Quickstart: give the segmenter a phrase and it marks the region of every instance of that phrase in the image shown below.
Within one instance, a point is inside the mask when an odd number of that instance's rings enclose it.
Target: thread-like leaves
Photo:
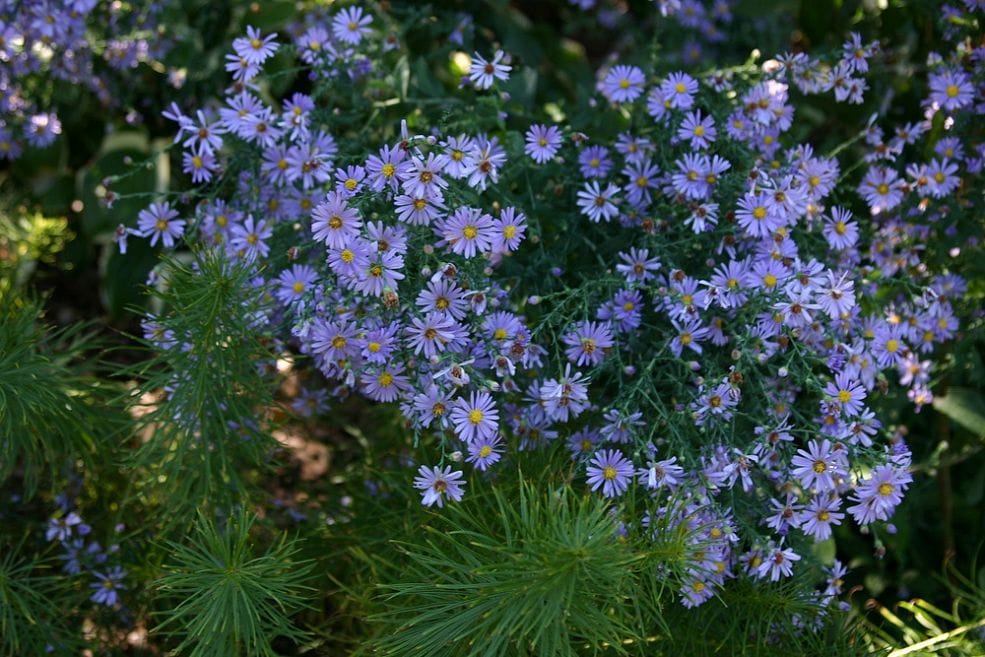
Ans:
[[[313,563],[297,559],[299,545],[285,534],[260,553],[251,536],[255,518],[242,513],[224,522],[222,527],[199,514],[189,545],[169,542],[171,557],[155,587],[166,599],[176,604],[163,614],[156,632],[181,640],[175,648],[176,654],[192,657],[274,657],[271,641],[280,636],[298,642],[306,635],[292,624],[291,615],[306,606],[312,590],[305,586],[311,574]]]

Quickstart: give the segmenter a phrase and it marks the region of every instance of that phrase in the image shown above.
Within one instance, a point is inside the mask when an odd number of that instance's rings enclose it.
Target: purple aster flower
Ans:
[[[345,7],[332,19],[332,31],[335,37],[341,42],[352,45],[356,45],[372,30],[368,27],[373,19],[371,15],[364,15],[363,9],[359,6]]]
[[[336,190],[346,198],[350,198],[358,193],[361,184],[366,176],[365,170],[362,166],[356,165],[337,169],[334,175],[336,180]]]
[[[713,597],[715,589],[714,584],[705,580],[707,576],[692,571],[687,582],[682,585],[680,589],[681,597],[681,604],[687,608],[693,608],[702,604]]]
[[[415,355],[423,353],[426,358],[431,359],[448,349],[454,348],[467,334],[466,330],[447,314],[436,312],[431,312],[424,319],[416,318],[411,319],[411,326],[406,327],[405,332],[408,337],[408,346],[413,347]]]
[[[500,144],[497,137],[488,138],[484,135],[478,135],[477,140],[477,146],[476,163],[467,180],[469,186],[482,191],[486,189],[487,183],[494,183],[498,181],[498,173],[506,158],[506,152]]]
[[[590,428],[586,427],[570,435],[567,441],[568,448],[571,452],[573,460],[577,460],[580,456],[591,454],[602,440],[601,435],[596,431]]]
[[[852,212],[838,207],[832,207],[830,220],[826,218],[823,230],[823,234],[831,248],[838,250],[848,249],[855,245],[859,237],[858,226],[852,219]]]
[[[618,103],[631,102],[641,95],[646,81],[643,71],[636,66],[618,65],[609,70],[606,76],[599,84],[600,92],[611,102]]]
[[[473,392],[468,400],[462,399],[457,400],[450,417],[456,434],[462,440],[469,443],[479,440],[491,440],[497,433],[499,426],[499,413],[490,395],[485,392]]]
[[[764,193],[757,194],[747,194],[740,198],[735,215],[738,224],[751,237],[763,238],[771,236],[773,232],[782,227],[786,222],[784,216],[770,209],[769,204],[769,195]]]
[[[263,36],[258,28],[247,26],[247,36],[236,38],[233,42],[233,48],[237,56],[252,66],[260,66],[275,53],[279,46],[276,42],[276,35]]]
[[[852,499],[858,502],[847,509],[859,525],[866,525],[878,520],[888,520],[897,505],[902,501],[903,493],[912,481],[912,476],[904,469],[895,467],[891,465],[882,465],[873,469],[869,477],[857,483]]]
[[[657,257],[650,258],[648,249],[638,249],[634,247],[628,252],[621,252],[617,255],[622,262],[616,265],[616,270],[626,278],[627,282],[637,282],[644,283],[654,277],[653,273],[661,268],[661,262]]]
[[[397,169],[397,175],[403,186],[404,192],[412,196],[436,198],[440,201],[443,197],[443,191],[449,183],[440,175],[444,170],[448,161],[448,156],[429,153],[426,159],[413,157],[404,165]]]
[[[183,155],[182,163],[183,161],[182,171],[191,175],[192,183],[202,183],[211,180],[216,169],[216,161],[214,157],[211,153],[205,152],[201,154],[186,151]]]
[[[427,196],[415,196],[403,194],[397,196],[394,200],[394,208],[397,213],[397,219],[411,225],[428,225],[433,221],[441,217],[443,212],[446,208],[441,199]]]
[[[846,514],[839,512],[840,500],[834,494],[824,496],[815,496],[798,517],[799,528],[807,535],[818,541],[824,541],[831,537],[832,533],[831,525],[839,525]]]
[[[843,274],[836,279],[833,271],[826,271],[827,281],[821,284],[818,290],[818,297],[817,301],[822,311],[828,314],[831,319],[838,319],[844,315],[849,314],[856,304],[854,288],[854,281],[849,278],[847,274]]]
[[[498,253],[516,251],[524,237],[526,229],[526,216],[512,207],[502,209],[499,218],[494,220],[494,234],[492,250]]]
[[[392,402],[412,390],[409,378],[403,374],[405,367],[399,363],[388,361],[384,366],[366,371],[360,379],[362,392],[371,399],[382,402]]]
[[[605,322],[609,322],[617,332],[625,333],[630,332],[639,327],[642,322],[642,312],[643,298],[640,290],[632,290],[622,289],[615,294],[611,300],[601,305],[597,312],[597,318]]]
[[[660,172],[659,167],[648,159],[639,159],[627,163],[622,172],[630,181],[623,187],[627,194],[627,199],[632,206],[639,206],[647,204],[651,201],[651,190],[657,186],[657,177]]]
[[[469,454],[465,460],[474,464],[476,468],[483,471],[500,460],[503,449],[501,436],[497,434],[491,438],[487,439],[486,438],[474,440],[468,444],[468,450]]]
[[[479,148],[475,138],[465,135],[460,135],[456,137],[450,137],[442,144],[445,148],[445,154],[448,159],[445,171],[451,177],[457,179],[467,178],[476,167]]]
[[[835,382],[829,382],[823,391],[832,400],[838,403],[845,415],[851,417],[859,415],[863,408],[863,402],[866,396],[865,389],[856,381],[843,372],[836,375]]]
[[[418,307],[427,312],[434,311],[446,313],[458,321],[466,316],[468,306],[465,300],[465,292],[452,281],[444,278],[429,281],[416,298],[415,303]]]
[[[312,212],[312,228],[314,240],[325,243],[329,248],[342,248],[354,237],[358,235],[362,224],[359,214],[354,208],[349,207],[345,196],[336,191],[327,193],[326,201],[318,204]]]
[[[46,533],[46,540],[51,541],[55,540],[63,542],[67,541],[72,535],[73,527],[81,525],[82,521],[81,517],[75,512],[71,512],[59,518],[53,518],[49,519],[48,526]]]
[[[525,135],[526,145],[524,150],[535,162],[542,164],[554,158],[560,148],[562,140],[562,132],[555,126],[546,126],[542,124],[533,124]]]
[[[356,291],[367,295],[380,297],[386,289],[396,289],[399,280],[405,279],[404,273],[400,271],[404,265],[404,260],[401,255],[390,252],[369,253],[369,261],[360,268],[354,287]]]
[[[605,323],[582,321],[563,337],[563,341],[568,347],[565,352],[568,360],[579,366],[597,366],[605,357],[606,351],[615,345],[609,325]]]
[[[39,148],[45,148],[53,143],[62,130],[61,124],[56,114],[52,113],[40,113],[30,117],[24,129],[24,135],[28,143]]]
[[[612,498],[619,496],[625,492],[635,473],[632,461],[626,459],[620,450],[601,450],[594,455],[587,469],[587,483],[591,485],[593,492],[601,487],[604,496]]]
[[[709,329],[701,325],[699,317],[687,316],[680,322],[676,320],[671,320],[675,330],[676,334],[670,343],[670,348],[675,357],[679,357],[685,347],[699,354],[703,352],[700,342],[706,339],[709,334]]]
[[[138,232],[143,237],[150,237],[150,245],[155,246],[159,239],[164,246],[169,248],[174,246],[175,240],[180,238],[183,234],[186,221],[177,219],[178,212],[171,207],[168,202],[162,203],[152,203],[148,208],[141,211],[138,215]]]
[[[448,396],[432,383],[427,385],[425,391],[417,393],[413,398],[411,410],[425,428],[430,427],[432,423],[436,423],[441,428],[445,428],[449,425],[448,412],[452,406],[452,402]]]
[[[601,220],[609,221],[618,214],[618,209],[613,200],[620,188],[610,183],[605,190],[601,190],[597,181],[585,182],[585,187],[577,193],[578,203],[581,213],[585,215],[593,222],[597,223]]]
[[[379,154],[369,156],[366,162],[365,168],[370,188],[376,192],[388,188],[393,192],[397,191],[399,185],[398,170],[404,164],[407,151],[397,146],[390,147],[385,146],[380,149]]]
[[[791,474],[797,478],[804,488],[815,490],[820,493],[836,490],[840,479],[847,476],[847,460],[844,449],[834,449],[830,441],[825,439],[821,441],[811,440],[808,444],[808,450],[799,449],[796,454],[791,460]]]
[[[642,412],[636,412],[624,415],[616,409],[611,409],[602,416],[606,420],[606,424],[601,428],[600,433],[604,439],[614,443],[631,443],[633,427],[645,426],[645,422],[641,422]]]
[[[669,108],[688,109],[694,104],[694,96],[697,92],[698,88],[698,84],[696,80],[687,74],[682,72],[676,72],[669,75],[667,79],[660,85],[660,93]]]
[[[930,102],[938,105],[947,111],[954,111],[971,105],[974,99],[974,87],[969,76],[962,71],[947,68],[942,71],[934,73],[929,76]]]
[[[873,166],[867,172],[860,184],[858,190],[870,207],[873,214],[878,214],[896,207],[903,199],[903,181],[899,177],[896,171],[887,167]]]
[[[464,206],[459,208],[436,226],[436,231],[442,238],[440,245],[450,245],[452,252],[467,258],[472,258],[477,254],[491,250],[493,242],[496,237],[496,228],[491,216],[478,209]]]
[[[580,154],[578,159],[582,175],[588,178],[603,178],[608,174],[612,166],[612,161],[610,157],[608,149],[602,146],[591,146],[584,149]]]
[[[317,279],[317,272],[312,268],[306,265],[295,264],[289,269],[283,270],[276,280],[277,286],[276,295],[279,300],[286,305],[290,305],[298,301],[307,292]]]
[[[695,110],[687,114],[682,121],[677,133],[677,138],[683,141],[689,141],[692,149],[697,150],[707,149],[715,140],[717,133],[714,122],[711,116],[702,116],[700,110]]]
[[[243,224],[234,225],[231,232],[230,248],[239,256],[248,261],[254,261],[258,256],[265,257],[269,254],[269,246],[266,241],[273,235],[272,227],[265,221],[255,221],[252,215],[248,215]]]
[[[496,79],[504,81],[508,79],[511,66],[504,63],[505,54],[501,49],[494,52],[492,60],[488,61],[477,52],[474,53],[468,76],[476,89],[481,90],[490,88]]]
[[[422,491],[422,504],[429,507],[435,504],[442,508],[445,498],[454,501],[460,501],[464,493],[463,487],[467,482],[462,479],[463,473],[459,471],[453,471],[450,465],[443,468],[420,466],[417,476],[414,481],[414,487]]]
[[[768,550],[762,561],[755,570],[756,577],[763,578],[769,576],[770,581],[777,582],[781,577],[790,577],[792,574],[793,563],[802,559],[790,548],[783,548],[776,547]]]
[[[649,460],[645,468],[641,468],[637,472],[640,482],[648,488],[654,490],[665,487],[672,491],[683,481],[685,473],[684,469],[678,465],[676,456],[669,459],[661,460]]]
[[[90,584],[90,588],[96,589],[90,598],[90,600],[98,604],[102,604],[110,607],[116,605],[118,601],[118,591],[127,589],[127,587],[120,582],[125,578],[126,574],[119,566],[115,566],[104,574],[93,571],[92,575],[98,580],[94,583]]]

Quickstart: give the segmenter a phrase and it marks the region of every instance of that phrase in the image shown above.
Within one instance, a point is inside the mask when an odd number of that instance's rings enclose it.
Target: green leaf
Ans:
[[[969,388],[950,387],[946,396],[934,398],[933,407],[979,437],[985,440],[985,399],[980,392]]]

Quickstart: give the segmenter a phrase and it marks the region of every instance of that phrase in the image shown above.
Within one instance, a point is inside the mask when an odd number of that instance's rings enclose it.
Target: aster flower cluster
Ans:
[[[593,136],[535,118],[507,131],[502,123],[472,132],[434,130],[415,135],[405,121],[398,138],[342,149],[332,135],[331,116],[319,111],[317,96],[297,93],[276,106],[262,100],[255,88],[266,61],[281,45],[275,36],[251,29],[236,41],[228,69],[235,82],[219,111],[168,109],[191,181],[205,187],[228,182],[236,190],[201,203],[185,219],[168,203],[153,203],[129,230],[169,248],[182,238],[224,250],[231,257],[256,267],[255,286],[278,303],[267,321],[328,383],[326,389],[304,393],[305,413],[355,393],[381,403],[395,403],[416,436],[439,448],[443,461],[419,466],[413,483],[424,506],[462,500],[468,485],[462,467],[479,477],[523,452],[564,443],[588,489],[613,501],[631,529],[646,532],[677,530],[692,537],[690,569],[679,583],[680,603],[700,605],[734,577],[773,581],[793,576],[811,546],[849,521],[873,531],[888,520],[911,482],[909,449],[899,434],[886,431],[870,405],[896,378],[917,406],[930,402],[930,356],[959,326],[952,302],[965,289],[965,281],[925,266],[917,245],[942,228],[956,190],[980,172],[982,147],[931,130],[936,120],[961,135],[981,106],[980,70],[971,73],[956,54],[930,72],[926,115],[887,138],[875,121],[864,133],[862,161],[869,166],[854,190],[843,183],[848,174],[837,156],[794,141],[794,88],[801,94],[831,93],[838,102],[861,103],[868,87],[869,61],[879,50],[853,34],[833,60],[788,54],[769,61],[756,76],[649,74],[630,62],[605,68],[598,76],[598,130]],[[295,34],[295,49],[316,80],[359,79],[360,48],[372,46],[372,17],[350,7]],[[503,53],[475,58],[469,74],[476,89],[489,89],[510,72]],[[524,275],[524,256],[535,242],[538,250],[571,255],[577,231],[591,250]],[[823,607],[839,592],[844,569],[837,563],[816,601]],[[909,147],[929,146],[936,155],[921,164],[903,161]],[[622,112],[633,118],[613,139],[602,126]],[[559,263],[598,262],[568,277]],[[256,166],[236,168],[232,154],[250,154]],[[533,175],[547,193],[519,181]],[[159,342],[175,338],[149,329]]]
[[[100,3],[95,0],[40,0],[36,2],[4,2],[0,8],[0,86],[4,91],[0,107],[0,160],[16,161],[26,148],[47,148],[62,134],[62,122],[50,103],[37,91],[43,80],[58,81],[88,90],[105,107],[113,106],[119,101],[115,91],[120,85],[116,73],[129,71],[140,63],[161,60],[173,44],[167,38],[148,38],[157,28],[165,3],[159,2],[144,3],[140,14],[124,11],[120,4]],[[103,37],[97,47],[89,36],[94,25]]]
[[[111,565],[110,558],[119,553],[119,544],[113,544],[105,548],[97,541],[91,538],[92,529],[72,507],[71,495],[63,494],[57,497],[59,509],[49,520],[44,539],[60,546],[63,552],[58,556],[64,562],[62,569],[67,575],[76,576],[87,575],[90,580],[89,586],[93,591],[90,597],[91,602],[109,607],[117,607],[120,603],[120,592],[129,588],[123,583],[127,574],[119,565]],[[124,528],[119,525],[117,533]]]

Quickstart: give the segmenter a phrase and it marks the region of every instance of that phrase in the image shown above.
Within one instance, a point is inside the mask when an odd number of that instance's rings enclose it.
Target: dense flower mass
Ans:
[[[776,582],[797,572],[813,545],[849,519],[866,528],[889,519],[910,483],[909,450],[901,434],[884,429],[871,403],[895,378],[918,406],[930,402],[928,355],[959,328],[951,302],[966,288],[962,278],[923,266],[919,241],[947,228],[953,193],[981,170],[985,151],[956,137],[982,110],[981,73],[956,52],[931,63],[924,115],[904,126],[867,125],[857,164],[793,139],[796,96],[830,94],[836,102],[863,103],[876,47],[854,34],[835,58],[785,53],[741,78],[718,73],[696,77],[683,70],[644,71],[631,56],[600,71],[593,106],[597,135],[506,105],[471,133],[439,129],[411,116],[389,140],[367,143],[342,138],[315,94],[297,92],[277,106],[255,92],[267,59],[285,43],[251,28],[233,44],[231,85],[221,107],[168,109],[192,182],[204,187],[220,176],[226,192],[178,212],[169,203],[154,203],[140,214],[135,233],[170,248],[182,239],[212,246],[257,269],[254,284],[276,302],[264,318],[272,331],[323,376],[331,399],[355,394],[398,406],[410,431],[444,456],[438,466],[421,465],[414,483],[427,507],[464,498],[464,474],[446,463],[463,461],[482,474],[559,443],[588,488],[608,498],[634,532],[681,530],[692,537],[692,566],[675,587],[684,606],[701,605],[736,576]],[[373,76],[364,54],[383,47],[364,8],[347,7],[293,35],[293,48],[316,80]],[[475,52],[466,76],[475,90],[491,90],[522,67],[498,49],[490,60]],[[659,2],[664,13],[686,24],[695,3]],[[606,125],[622,115],[638,117],[614,137]],[[839,590],[829,586],[815,601],[826,605]],[[254,165],[236,168],[245,152]]]

